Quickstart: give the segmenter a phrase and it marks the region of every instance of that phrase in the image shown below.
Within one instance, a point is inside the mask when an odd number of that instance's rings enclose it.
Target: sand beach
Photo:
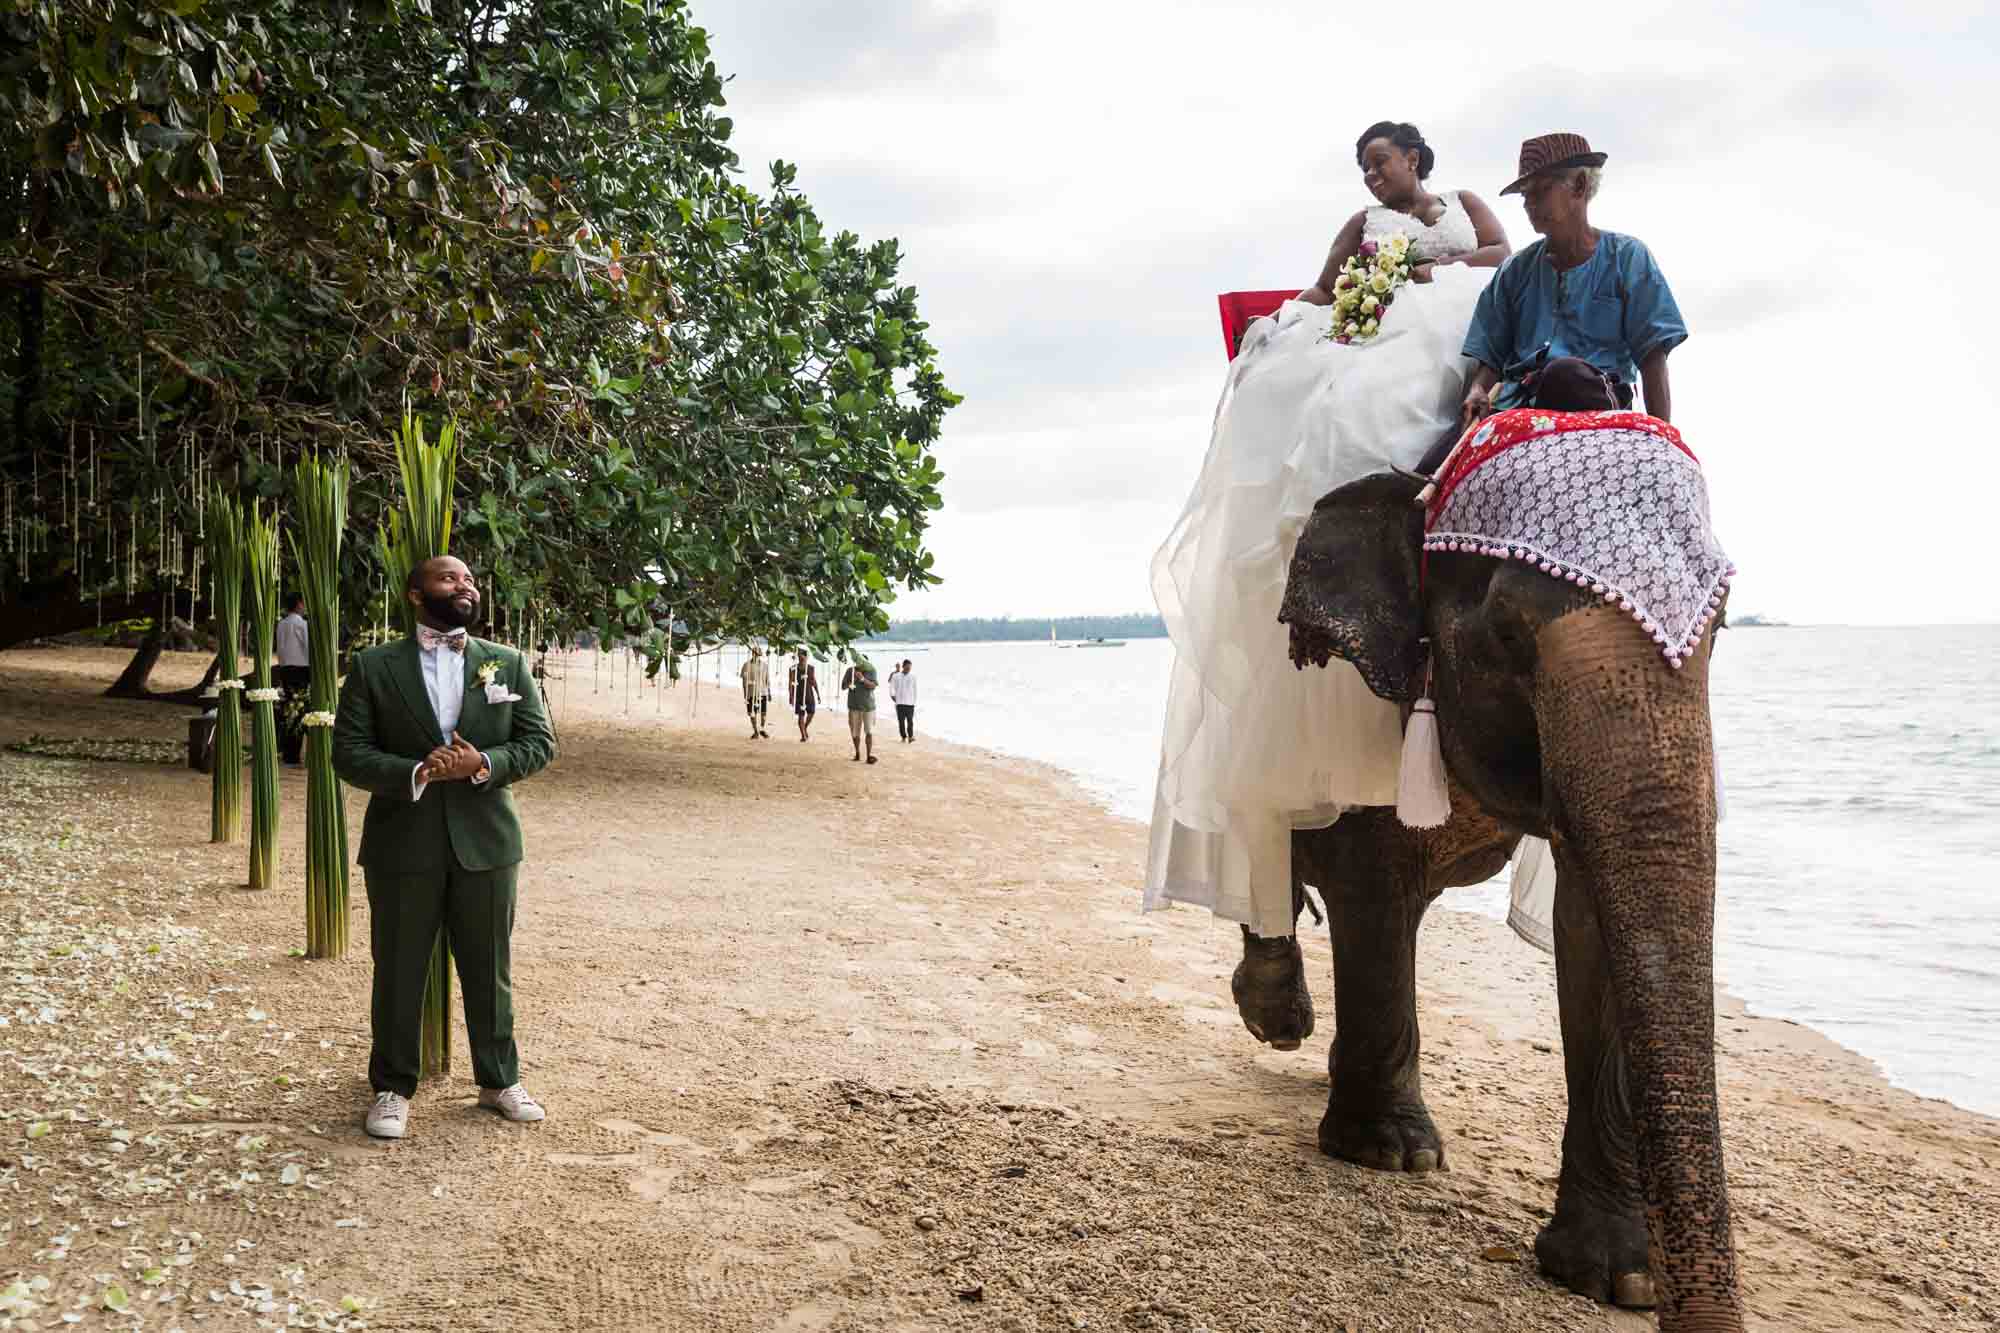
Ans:
[[[179,767],[0,756],[0,1288],[27,1286],[0,1327],[279,1327],[457,1330],[1642,1330],[1651,1318],[1589,1304],[1540,1279],[1530,1249],[1553,1194],[1564,1108],[1552,965],[1493,921],[1433,912],[1420,958],[1426,1096],[1448,1139],[1449,1171],[1395,1178],[1327,1159],[1314,1146],[1333,1018],[1325,934],[1305,934],[1321,1029],[1299,1052],[1272,1052],[1245,1034],[1228,999],[1237,932],[1197,911],[1137,914],[1144,829],[1108,814],[1054,769],[933,741],[899,747],[885,712],[880,765],[851,764],[840,714],[822,714],[810,745],[775,717],[770,741],[748,740],[732,692],[624,691],[577,658],[549,686],[562,748],[554,767],[516,789],[529,840],[513,959],[525,1082],[550,1110],[545,1124],[516,1127],[477,1109],[461,1031],[452,1078],[418,1094],[408,1140],[384,1145],[363,1135],[369,970],[365,900],[355,871],[354,953],[339,963],[303,960],[303,771],[285,770],[280,888],[248,892],[245,847],[210,845],[208,779]],[[1725,996],[1718,1011],[1725,1140],[1750,1326],[1767,1330],[1992,1329],[2000,1320],[2000,1122],[1891,1088],[1866,1061],[1799,1025],[1750,1017]],[[0,738],[179,739],[186,709],[98,697],[126,660],[121,650],[34,649],[0,652]],[[155,687],[195,681],[202,659],[169,654]]]

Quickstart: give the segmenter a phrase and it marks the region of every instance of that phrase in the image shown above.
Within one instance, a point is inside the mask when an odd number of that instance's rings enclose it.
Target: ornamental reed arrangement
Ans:
[[[1377,335],[1398,290],[1409,282],[1414,264],[1408,236],[1396,232],[1378,242],[1364,242],[1346,262],[1334,285],[1333,318],[1326,338],[1343,345],[1367,341]]]
[[[276,706],[283,692],[272,686],[273,637],[278,614],[279,545],[275,510],[266,517],[260,504],[253,502],[244,522],[244,567],[247,614],[252,635],[252,687],[244,695],[252,706],[251,837],[248,886],[255,891],[275,886],[277,832],[279,805]]]
[[[217,487],[209,497],[204,543],[211,580],[211,600],[217,644],[216,723],[212,745],[212,843],[231,843],[240,840],[242,827],[242,738],[239,694],[244,682],[238,677],[240,622],[245,537],[242,511],[237,502]]]
[[[403,510],[391,513],[387,531],[378,528],[377,548],[389,590],[404,588],[408,573],[423,561],[448,553],[452,524],[457,451],[455,424],[445,423],[435,444],[427,443],[422,421],[406,413],[395,443],[403,486]],[[446,936],[441,925],[434,946],[422,1010],[423,1071],[426,1078],[450,1073],[450,995],[452,963]],[[415,608],[404,595],[398,600],[405,634],[415,634]]]
[[[349,923],[347,845],[343,802],[332,759],[332,730],[337,692],[337,653],[340,636],[339,569],[345,522],[349,469],[345,460],[330,464],[308,457],[293,472],[295,527],[289,537],[307,617],[310,678],[306,711],[303,718],[308,789],[306,859],[306,955],[310,958],[340,959],[347,952]]]

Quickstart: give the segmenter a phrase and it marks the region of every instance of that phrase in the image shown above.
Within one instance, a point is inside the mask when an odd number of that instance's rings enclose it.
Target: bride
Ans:
[[[1246,332],[1223,389],[1204,466],[1185,510],[1152,563],[1153,589],[1176,649],[1153,817],[1144,904],[1148,911],[1175,902],[1199,904],[1268,938],[1293,934],[1291,830],[1329,826],[1345,808],[1394,804],[1401,737],[1398,706],[1375,697],[1348,663],[1300,672],[1292,666],[1277,613],[1295,541],[1316,500],[1342,483],[1395,466],[1411,467],[1457,423],[1469,364],[1460,351],[1478,297],[1510,246],[1489,207],[1468,191],[1433,193],[1425,185],[1435,157],[1414,125],[1384,122],[1369,127],[1356,143],[1356,162],[1376,204],[1353,215],[1336,237],[1319,280]],[[1401,233],[1418,261],[1370,339],[1344,344],[1331,341],[1333,291],[1348,258]]]

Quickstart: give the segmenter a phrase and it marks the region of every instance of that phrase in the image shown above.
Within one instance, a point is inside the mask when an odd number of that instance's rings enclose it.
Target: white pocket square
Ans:
[[[498,682],[488,682],[485,687],[485,699],[490,704],[499,704],[508,703],[521,700],[521,695],[511,692],[505,684]]]

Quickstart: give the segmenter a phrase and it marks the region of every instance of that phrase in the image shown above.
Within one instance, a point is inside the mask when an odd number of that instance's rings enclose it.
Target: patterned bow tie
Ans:
[[[420,624],[418,628],[418,637],[420,648],[426,651],[441,647],[462,654],[465,650],[467,635],[465,630],[461,629],[445,632],[441,632]]]

